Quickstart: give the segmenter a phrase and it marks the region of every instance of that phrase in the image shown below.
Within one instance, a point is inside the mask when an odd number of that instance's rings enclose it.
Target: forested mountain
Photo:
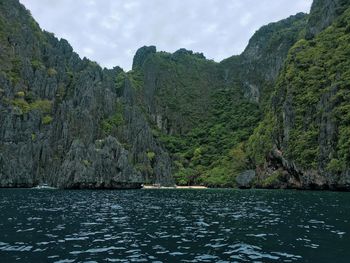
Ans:
[[[59,40],[52,34],[41,30],[28,11],[16,0],[3,0],[0,4],[0,187],[29,187],[45,182],[61,188],[123,188],[138,187],[141,183],[180,184],[200,184],[213,187],[241,187],[350,189],[350,124],[348,120],[350,107],[350,70],[349,66],[350,48],[350,2],[342,0],[315,0],[309,15],[301,13],[263,27],[254,34],[242,55],[228,58],[219,63],[206,59],[204,55],[183,49],[174,53],[158,52],[154,46],[140,48],[135,55],[132,70],[126,73],[119,67],[108,70],[85,58],[81,60],[65,40]]]
[[[350,24],[350,10],[348,1],[314,1],[307,31],[312,33],[307,34],[308,38],[299,40],[290,50],[285,64],[279,76],[272,96],[270,105],[267,109],[263,120],[249,141],[249,151],[255,163],[259,168],[261,178],[268,178],[268,184],[272,187],[279,187],[283,185],[292,187],[348,189],[350,182],[350,118]],[[322,7],[321,2],[327,6]]]

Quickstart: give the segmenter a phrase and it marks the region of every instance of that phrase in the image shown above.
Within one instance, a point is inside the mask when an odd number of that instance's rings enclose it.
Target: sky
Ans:
[[[309,12],[313,0],[156,0],[20,0],[31,12],[33,16],[43,29],[53,33],[59,38],[67,39],[77,53],[82,57],[86,57],[97,62],[104,67],[110,68],[117,66],[130,71],[133,57],[138,48],[147,45],[155,45],[159,51],[174,52],[180,48],[184,48],[198,52],[202,52],[208,59],[212,59],[218,62],[230,56],[239,54],[243,51],[253,33],[262,26],[271,22],[275,22],[299,12]]]

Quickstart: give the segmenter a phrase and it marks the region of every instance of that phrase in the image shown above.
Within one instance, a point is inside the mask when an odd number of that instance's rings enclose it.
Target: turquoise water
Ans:
[[[350,193],[246,190],[146,190],[124,191],[60,191],[38,190],[18,190],[2,189],[0,193],[0,262],[197,262],[350,262]]]

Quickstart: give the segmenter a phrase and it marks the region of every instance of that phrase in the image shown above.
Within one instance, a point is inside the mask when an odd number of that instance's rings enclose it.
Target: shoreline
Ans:
[[[172,186],[169,187],[156,185],[145,185],[141,188],[144,189],[209,189],[208,187],[202,186]]]
[[[339,192],[350,193],[350,189],[338,188],[321,189],[303,188],[264,188],[260,187],[244,188],[224,188],[218,187],[194,186],[171,186],[149,185],[143,185],[142,187],[136,188],[57,188],[53,187],[47,188],[25,187],[6,187],[0,186],[0,190],[4,189],[33,190],[39,190],[59,191],[57,190],[66,191],[79,191],[79,190],[83,191],[85,190],[100,191],[129,190],[143,190],[141,189],[150,190],[155,189],[160,190],[164,190],[168,189],[175,190],[208,190],[212,189],[223,190],[239,190],[243,191],[256,190],[281,191],[289,191],[312,192]]]

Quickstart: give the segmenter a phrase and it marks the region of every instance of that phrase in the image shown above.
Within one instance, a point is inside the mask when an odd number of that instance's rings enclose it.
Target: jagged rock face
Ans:
[[[157,145],[160,156],[154,156],[155,175],[150,182],[171,183],[170,162],[164,156],[163,151],[153,138],[147,123],[136,106],[124,111],[117,108],[119,101],[127,101],[116,89],[116,77],[123,73],[119,67],[112,70],[101,69],[97,64],[86,59],[81,60],[65,40],[58,40],[51,34],[42,32],[25,8],[16,1],[1,1],[0,8],[0,97],[0,187],[30,187],[40,183],[48,183],[54,186],[65,188],[112,188],[135,187],[146,180],[146,175],[134,168],[138,165],[150,162],[137,157],[153,149]],[[118,112],[123,118],[128,120],[129,126],[123,138],[111,137],[109,126],[111,118]],[[124,138],[127,144],[133,145],[130,150],[118,142]],[[135,126],[139,126],[144,133],[134,134]],[[99,147],[95,142],[103,142],[103,148]],[[128,101],[134,100],[130,94]],[[138,147],[140,141],[142,141],[142,147]]]
[[[349,82],[348,48],[349,38],[348,0],[315,0],[310,15],[299,14],[263,27],[253,36],[244,52],[218,63],[208,60],[202,55],[182,48],[172,54],[157,51],[155,46],[139,48],[134,58],[133,70],[127,73],[117,67],[111,70],[103,69],[95,63],[79,57],[65,40],[57,40],[52,34],[42,31],[27,11],[18,1],[2,0],[0,7],[0,187],[30,187],[44,182],[62,188],[137,188],[143,183],[158,183],[169,185],[174,183],[173,175],[184,184],[199,183],[211,186],[237,186],[245,188],[255,186],[267,188],[350,189],[349,140],[350,136],[347,87]],[[256,172],[248,161],[258,159]],[[264,115],[263,123],[258,124]]]
[[[209,118],[210,109],[213,104],[212,97],[216,95],[218,91],[226,89],[235,90],[238,98],[243,94],[246,100],[256,103],[267,101],[272,91],[272,87],[292,45],[301,37],[301,31],[305,28],[307,21],[307,15],[300,13],[287,19],[265,26],[255,33],[242,55],[229,58],[218,64],[211,61],[206,60],[203,54],[194,53],[185,49],[181,49],[172,54],[161,52],[157,52],[154,46],[140,48],[135,55],[133,70],[139,71],[142,79],[142,92],[141,97],[148,112],[152,119],[163,132],[171,135],[184,134],[199,126],[199,124]]]
[[[236,159],[242,160],[240,156],[234,157],[229,152],[239,153],[234,148],[249,138],[260,119],[262,114],[258,110],[264,108],[272,91],[272,87],[292,45],[302,36],[301,32],[306,26],[307,18],[306,14],[298,14],[280,22],[265,26],[254,35],[247,48],[242,55],[230,58],[220,63],[206,60],[203,54],[197,54],[187,50],[181,49],[172,54],[164,52],[155,52],[154,47],[144,47],[137,51],[134,62],[133,72],[129,74],[133,85],[138,85],[137,92],[141,106],[148,115],[154,129],[160,134],[160,138],[165,144],[175,164],[174,174],[180,184],[204,184],[208,186],[237,186],[235,178],[242,170],[252,169],[247,165],[238,163]],[[215,179],[219,177],[228,177],[223,180]]]
[[[155,53],[145,51],[153,48],[141,48],[136,54],[149,54],[144,59],[143,65],[139,70],[142,80],[141,96],[143,104],[151,118],[164,133],[172,135],[177,134],[183,134],[197,126],[199,122],[207,117],[208,109],[211,103],[210,98],[213,92],[220,85],[220,81],[217,77],[216,70],[216,65],[213,61],[209,61],[201,54],[195,54],[191,51],[181,49],[172,54],[161,52]]]
[[[312,5],[307,27],[306,38],[310,39],[325,29],[333,23],[335,19],[339,17],[349,6],[349,0],[314,0]]]
[[[247,188],[251,188],[253,184],[253,182],[256,176],[256,174],[255,170],[247,170],[238,175],[236,179],[237,185],[239,188],[243,188],[243,189]]]
[[[265,117],[264,124],[253,137],[265,130],[268,136],[265,143],[274,149],[267,157],[267,161],[260,170],[260,179],[269,181],[275,171],[279,171],[283,174],[279,179],[285,179],[287,187],[310,189],[335,189],[350,190],[349,169],[350,165],[349,156],[349,101],[348,92],[350,65],[348,60],[350,35],[350,8],[341,15],[333,18],[334,22],[329,27],[308,40],[303,39],[296,43],[290,51],[284,68],[279,77],[272,100],[270,113]],[[327,13],[332,11],[328,9],[340,3],[324,1],[324,6],[316,6]],[[314,3],[313,11],[316,5],[321,1]],[[284,180],[276,180],[277,184]],[[330,17],[326,16],[327,22]]]
[[[163,185],[170,185],[174,184],[172,176],[172,162],[168,153],[155,137],[149,123],[146,118],[148,116],[142,111],[140,106],[136,99],[136,92],[129,79],[126,78],[122,88],[123,92],[122,100],[124,105],[124,126],[117,135],[120,140],[128,144],[128,148],[131,153],[133,162],[143,175],[144,181],[148,183],[159,183]]]
[[[64,39],[59,41],[51,34],[43,32],[17,1],[2,1],[1,6],[1,49],[5,51],[1,58],[1,108],[0,119],[4,124],[0,129],[1,140],[0,163],[1,186],[31,186],[44,181],[60,187],[118,187],[114,178],[127,178],[115,175],[116,168],[105,169],[106,175],[99,174],[100,163],[91,162],[90,157],[98,158],[95,142],[111,137],[118,141],[120,155],[109,158],[117,163],[120,158],[130,163],[123,162],[122,169],[129,171],[131,182],[172,184],[173,160],[158,138],[164,135],[181,136],[196,131],[205,130],[217,137],[217,129],[221,129],[223,136],[232,136],[237,143],[245,139],[258,120],[257,106],[251,105],[248,101],[258,102],[262,95],[262,82],[269,82],[274,79],[284,59],[285,51],[296,36],[305,15],[299,15],[277,25],[270,25],[258,32],[235,66],[235,61],[222,65],[205,59],[204,55],[181,49],[173,54],[157,52],[155,46],[139,48],[133,62],[133,72],[126,74],[119,68],[104,70],[94,63],[86,59],[81,60]],[[241,114],[235,107],[246,107],[251,120],[241,125],[239,120],[228,125],[227,116],[231,114],[219,110],[223,101],[228,101],[232,106],[232,116],[237,119]],[[230,141],[221,150],[215,145],[208,148],[217,157],[226,153],[232,145]],[[271,40],[275,31],[286,29],[293,37]],[[262,57],[280,41],[279,50],[266,60]],[[258,72],[259,67],[267,65],[271,68],[258,74],[256,81],[252,77],[253,72]],[[217,117],[226,123],[214,124]],[[155,130],[160,130],[162,135],[155,136]],[[195,142],[188,140],[189,147]],[[209,139],[203,138],[201,144]]]
[[[85,145],[79,140],[74,140],[56,178],[52,178],[57,181],[55,184],[63,188],[74,188],[113,189],[126,187],[129,188],[138,188],[143,182],[142,177],[136,172],[128,160],[129,156],[128,152],[123,147],[114,137],[109,137],[103,140],[98,140],[93,144]]]
[[[136,52],[136,53],[133,60],[133,67],[132,65],[133,70],[140,68],[144,65],[146,59],[151,55],[156,53],[156,47],[154,46],[148,46],[150,47],[145,46],[141,48]]]
[[[257,103],[265,104],[270,96],[275,82],[279,72],[283,65],[289,50],[302,35],[301,31],[305,28],[307,21],[307,14],[300,13],[281,21],[264,26],[256,32],[250,40],[248,45],[244,52],[239,56],[235,56],[224,60],[220,64],[226,82],[228,86],[239,85],[243,91],[246,98]]]

